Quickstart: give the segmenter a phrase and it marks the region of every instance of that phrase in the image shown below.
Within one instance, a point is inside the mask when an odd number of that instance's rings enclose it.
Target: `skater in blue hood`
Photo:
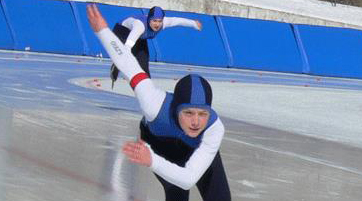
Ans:
[[[144,165],[141,155],[143,152],[141,150],[150,147],[150,164],[144,164],[150,166],[158,179],[164,187],[165,193],[166,201],[185,201],[189,200],[189,189],[196,184],[204,201],[219,200],[223,200],[227,201],[231,199],[227,180],[218,149],[223,135],[224,129],[222,123],[217,114],[212,108],[212,90],[210,84],[202,77],[196,74],[192,74],[184,77],[177,82],[173,93],[166,93],[165,98],[157,101],[163,103],[155,118],[150,121],[144,118],[140,128],[142,141],[136,143],[130,142],[124,148],[124,152],[133,161]],[[156,102],[148,101],[149,103],[157,105]],[[147,151],[143,154],[147,156]]]
[[[212,89],[206,79],[196,74],[187,75],[179,80],[176,85],[173,93],[167,92],[156,87],[148,75],[140,66],[138,62],[131,52],[108,27],[106,22],[95,5],[87,7],[89,21],[93,29],[115,64],[125,76],[134,92],[140,105],[144,117],[140,126],[141,130],[141,140],[134,142],[129,142],[125,144],[122,150],[129,160],[135,163],[149,167],[154,173],[163,186],[165,193],[166,201],[189,201],[189,188],[196,185],[204,201],[230,201],[231,197],[227,179],[219,151],[224,132],[224,126],[217,114],[212,108]]]
[[[164,29],[170,27],[179,26],[190,27],[195,29],[201,31],[203,25],[198,21],[184,18],[176,17],[165,17],[165,11],[160,7],[155,6],[150,9],[147,15],[142,15],[132,16],[120,21],[114,26],[113,31],[117,36],[132,52],[138,61],[142,69],[150,76],[149,67],[149,53],[147,39],[152,39],[156,37],[156,35]],[[112,85],[117,79],[119,71],[116,65],[112,64],[111,69],[111,73]]]
[[[184,77],[176,84],[174,93],[167,93],[164,99],[161,107],[156,117],[152,121],[148,121],[144,118],[141,127],[141,132],[146,130],[146,134],[142,132],[142,139],[149,143],[155,152],[161,147],[162,147],[165,141],[169,142],[173,141],[177,145],[183,144],[193,150],[199,146],[205,130],[214,123],[218,118],[216,112],[211,108],[212,94],[211,88],[208,82],[202,77],[196,74],[192,74]],[[163,153],[158,153],[169,158],[174,158],[174,160],[186,159],[190,156],[187,154],[183,157],[179,157],[181,152],[171,151],[166,151]],[[177,157],[172,157],[173,154],[177,154]]]

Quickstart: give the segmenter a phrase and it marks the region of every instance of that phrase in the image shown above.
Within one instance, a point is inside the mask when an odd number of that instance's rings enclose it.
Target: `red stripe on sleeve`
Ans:
[[[131,79],[130,84],[133,90],[142,80],[149,78],[148,74],[144,72],[142,72],[137,74]]]

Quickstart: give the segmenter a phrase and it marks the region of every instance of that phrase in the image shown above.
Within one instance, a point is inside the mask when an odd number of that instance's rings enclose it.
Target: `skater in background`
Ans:
[[[133,54],[136,58],[140,65],[143,70],[150,76],[149,67],[149,51],[148,46],[147,39],[153,39],[160,32],[164,29],[170,27],[179,26],[190,27],[195,29],[201,31],[203,25],[198,21],[184,18],[176,17],[165,17],[165,12],[159,7],[154,7],[150,8],[148,15],[141,15],[129,17],[115,24],[113,31],[120,40],[125,43],[126,47],[130,48]],[[118,77],[119,71],[116,65],[112,64],[110,76],[112,80],[112,89],[114,84]]]
[[[196,185],[204,201],[226,201],[231,200],[230,191],[220,155],[219,150],[224,133],[224,126],[215,111],[211,108],[212,98],[211,85],[202,77],[195,74],[188,75],[179,80],[173,93],[168,93],[155,87],[148,75],[141,67],[131,52],[112,32],[95,5],[88,5],[87,11],[90,24],[115,64],[123,73],[130,84],[140,104],[144,117],[141,126],[141,140],[134,142],[129,142],[124,145],[123,151],[130,160],[139,164],[150,167],[163,186],[165,191],[167,201],[187,201],[189,197],[189,189]]]

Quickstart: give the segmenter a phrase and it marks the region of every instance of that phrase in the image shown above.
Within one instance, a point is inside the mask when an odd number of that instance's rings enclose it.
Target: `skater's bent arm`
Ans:
[[[104,47],[114,63],[118,68],[125,76],[134,90],[137,98],[140,103],[141,109],[147,120],[152,121],[157,115],[160,109],[164,99],[166,95],[166,92],[155,87],[152,81],[149,79],[147,74],[143,71],[138,62],[131,52],[118,38],[109,28],[106,22],[95,5],[87,5],[87,11],[88,17],[90,24]],[[148,106],[153,103],[152,107]]]
[[[126,27],[130,30],[130,32],[127,38],[125,45],[126,45],[131,48],[135,45],[136,42],[139,38],[145,31],[145,28],[143,23],[139,20],[132,17],[129,17],[122,22],[122,25]]]
[[[205,172],[212,162],[218,150],[219,150],[224,133],[224,126],[219,118],[215,123],[205,131],[202,141],[200,145],[194,152],[186,163],[185,167],[181,167],[164,159],[163,157],[159,156],[151,151],[151,155],[152,159],[151,169],[158,175],[169,182],[183,189],[187,190],[194,186],[201,177]]]

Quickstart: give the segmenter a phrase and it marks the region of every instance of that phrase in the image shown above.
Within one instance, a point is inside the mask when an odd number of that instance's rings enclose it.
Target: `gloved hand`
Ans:
[[[112,90],[114,86],[114,83],[117,79],[119,74],[119,70],[116,66],[115,64],[112,64],[110,71],[110,77],[112,81]]]

